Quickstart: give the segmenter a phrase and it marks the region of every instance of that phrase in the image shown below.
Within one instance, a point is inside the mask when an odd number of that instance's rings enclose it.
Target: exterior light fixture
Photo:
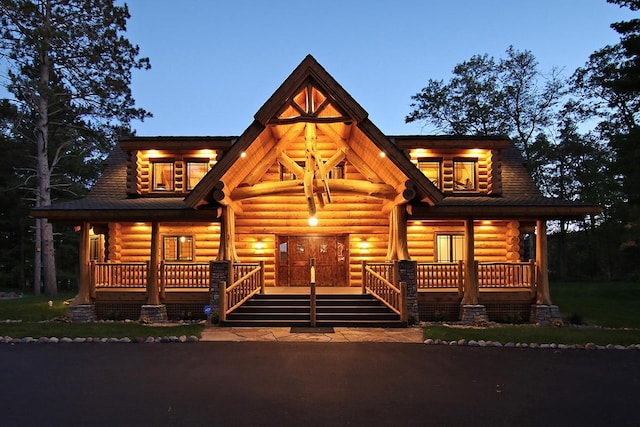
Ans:
[[[308,222],[311,227],[317,226],[318,222],[318,221],[317,217],[313,216],[310,216]]]
[[[247,152],[243,151],[240,156],[241,158],[245,158],[247,154],[245,153]]]
[[[386,157],[386,153],[382,151],[380,151],[380,154],[379,154],[381,158],[385,158]]]

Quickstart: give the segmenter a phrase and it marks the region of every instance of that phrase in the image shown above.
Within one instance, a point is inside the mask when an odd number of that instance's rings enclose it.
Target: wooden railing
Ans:
[[[91,283],[96,288],[146,288],[149,265],[147,262],[137,263],[122,263],[100,262],[92,262],[91,267]]]
[[[159,273],[160,283],[160,293],[164,296],[166,289],[208,289],[210,285],[210,271],[208,263],[194,263],[166,262],[164,261],[160,263]]]
[[[221,292],[221,305],[224,315],[222,321],[230,313],[256,294],[264,292],[264,261],[259,263],[234,263],[229,273],[231,285],[225,287],[224,292]]]
[[[462,260],[455,263],[417,263],[417,277],[418,289],[432,289],[455,288],[461,293],[463,292],[464,277],[463,274],[464,269]]]
[[[371,294],[379,300],[393,311],[401,316],[401,320],[406,321],[406,283],[400,283],[397,288],[393,283],[394,277],[394,263],[363,263],[363,290]]]
[[[527,262],[489,263],[476,263],[478,282],[479,289],[486,288],[534,288],[536,283],[535,276],[536,267],[534,260]]]

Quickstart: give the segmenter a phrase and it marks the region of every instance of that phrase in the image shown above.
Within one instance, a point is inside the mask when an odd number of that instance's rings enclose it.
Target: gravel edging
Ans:
[[[541,344],[537,343],[517,343],[509,342],[504,344],[496,341],[474,340],[459,339],[450,341],[438,339],[426,339],[423,344],[430,345],[439,345],[458,346],[475,347],[512,348],[548,349],[573,350],[620,350],[618,351],[640,350],[640,344],[632,344],[627,346],[610,344],[604,345],[598,345],[594,343],[580,344],[567,344],[545,343]]]
[[[40,344],[77,343],[159,343],[187,343],[198,342],[201,340],[196,336],[189,336],[181,335],[183,336],[141,337],[130,338],[126,337],[122,338],[111,338],[81,337],[73,338],[65,337],[61,338],[55,337],[42,337],[36,338],[32,337],[14,338],[8,336],[0,337],[0,343],[9,344],[29,344],[36,343]]]

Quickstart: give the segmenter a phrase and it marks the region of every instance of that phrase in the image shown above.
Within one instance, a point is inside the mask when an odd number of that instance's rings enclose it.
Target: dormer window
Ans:
[[[453,187],[454,191],[477,191],[477,159],[456,159],[453,163],[454,185]]]
[[[172,161],[160,160],[160,161],[151,161],[152,168],[151,172],[152,176],[152,191],[174,191],[174,164]]]
[[[417,166],[423,173],[438,189],[442,189],[442,159],[424,158],[422,159],[418,159]]]
[[[190,160],[186,162],[187,190],[192,190],[199,183],[201,179],[205,176],[209,169],[209,160]]]

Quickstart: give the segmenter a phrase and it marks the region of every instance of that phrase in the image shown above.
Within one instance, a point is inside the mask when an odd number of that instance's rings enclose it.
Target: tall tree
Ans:
[[[411,112],[405,117],[405,122],[422,121],[443,133],[480,135],[503,134],[511,136],[522,151],[536,182],[540,183],[542,175],[540,168],[545,162],[546,153],[538,150],[545,144],[536,144],[538,134],[543,133],[550,123],[563,93],[565,83],[554,69],[546,75],[539,71],[536,59],[530,51],[519,51],[510,46],[506,52],[506,57],[497,61],[487,55],[475,55],[471,59],[456,66],[453,71],[453,77],[447,82],[430,79],[425,87],[418,93],[412,97]]]
[[[635,272],[636,278],[640,273],[638,262],[640,258],[640,180],[640,147],[638,143],[640,136],[640,19],[636,18],[627,21],[613,23],[611,27],[621,35],[620,43],[610,46],[606,46],[592,54],[586,64],[574,72],[573,79],[575,90],[582,98],[584,111],[598,118],[599,122],[596,129],[613,154],[611,173],[616,178],[619,185],[618,199],[606,207],[608,211],[608,223],[603,225],[619,238],[616,254],[618,265],[617,271]],[[640,0],[608,0],[609,3],[616,4],[636,12],[640,10]]]
[[[132,69],[149,69],[148,58],[139,58],[139,49],[123,36],[129,16],[127,5],[115,6],[113,0],[0,0],[0,54],[8,61],[9,69],[7,86],[23,120],[16,128],[25,141],[35,146],[35,206],[46,206],[52,202],[53,177],[69,153],[90,160],[102,156],[121,134],[130,132],[129,125],[133,119],[142,120],[150,114],[136,106],[130,90]],[[39,291],[39,263],[42,262],[45,290],[49,295],[57,293],[53,228],[47,220],[38,220],[35,227],[36,243],[34,290]]]

